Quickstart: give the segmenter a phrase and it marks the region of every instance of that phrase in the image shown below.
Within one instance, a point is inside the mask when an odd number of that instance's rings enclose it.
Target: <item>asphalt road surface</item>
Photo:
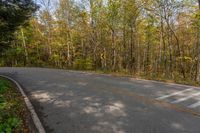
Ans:
[[[200,133],[200,88],[187,86],[168,84],[151,81],[139,80],[126,77],[117,77],[108,75],[104,75],[80,72],[61,70],[53,69],[31,68],[0,68],[0,74],[6,75],[11,77],[18,81],[21,84],[36,110],[39,117],[47,132],[62,133]]]

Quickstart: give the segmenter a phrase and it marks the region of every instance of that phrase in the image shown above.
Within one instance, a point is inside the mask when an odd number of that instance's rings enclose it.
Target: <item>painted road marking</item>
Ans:
[[[177,103],[185,101],[196,96],[200,95],[200,91],[199,93],[196,93],[186,97],[182,98],[179,99],[172,102],[170,103]]]
[[[181,91],[175,92],[171,94],[162,96],[158,98],[155,99],[159,100],[165,99],[176,95],[177,95],[181,94],[185,92],[193,90],[193,88],[191,88]]]
[[[195,108],[200,106],[200,101],[198,102],[193,104],[187,107],[191,108]]]

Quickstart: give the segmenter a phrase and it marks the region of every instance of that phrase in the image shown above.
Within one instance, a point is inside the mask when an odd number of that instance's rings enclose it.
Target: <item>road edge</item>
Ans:
[[[155,83],[159,83],[173,86],[186,87],[190,87],[191,89],[191,87],[196,89],[200,89],[200,88],[199,86],[195,86],[184,84],[169,82],[160,81],[156,80],[146,79],[134,77],[126,75],[120,76],[122,75],[107,74],[94,72],[86,71],[80,71],[72,70],[58,69],[59,70],[64,70],[69,72],[73,72],[77,73],[75,72],[86,74],[93,74],[106,76],[110,77],[110,76],[123,78],[127,78],[132,79],[138,81],[142,81]]]
[[[28,69],[26,68],[37,69],[46,69],[59,70],[69,72],[81,73],[86,74],[93,74],[100,75],[109,76],[107,77],[111,76],[116,77],[127,78],[139,81],[143,81],[155,83],[159,83],[167,85],[183,87],[192,87],[196,89],[200,89],[200,86],[196,86],[188,84],[185,84],[173,82],[168,82],[156,80],[151,79],[147,79],[140,77],[134,77],[130,75],[117,75],[109,73],[99,73],[95,71],[80,70],[66,69],[59,68],[45,67],[0,67],[1,68],[21,68],[19,69],[23,68]]]
[[[36,112],[28,97],[27,96],[18,82],[12,78],[9,77],[4,75],[0,75],[0,77],[5,78],[13,82],[17,87],[22,95],[28,110],[30,111],[32,119],[33,119],[33,122],[35,126],[37,131],[39,132],[37,133],[46,133],[46,132]]]

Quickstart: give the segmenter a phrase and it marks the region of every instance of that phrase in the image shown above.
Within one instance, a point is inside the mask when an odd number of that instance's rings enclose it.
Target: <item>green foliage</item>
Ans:
[[[12,86],[9,84],[11,83],[6,80],[0,79],[0,132],[3,133],[10,133],[14,132],[16,128],[20,128],[21,124],[22,124],[22,120],[17,116],[16,112],[18,111],[19,105],[18,101],[10,99],[11,97],[14,98],[15,96],[15,92],[11,91]]]
[[[71,69],[92,70],[105,70],[109,72],[129,73],[135,76],[152,76],[152,78],[167,78],[173,80],[177,77],[182,80],[199,82],[200,69],[198,65],[200,61],[199,52],[199,38],[200,17],[197,5],[198,0],[192,2],[188,0],[181,1],[179,0],[168,1],[162,0],[111,0],[107,1],[103,0],[90,0],[84,3],[73,0],[58,0],[58,5],[53,10],[47,5],[51,5],[51,1],[40,10],[37,15],[29,21],[29,25],[21,26],[14,34],[15,39],[12,42],[11,48],[2,54],[0,66],[26,66],[51,67]],[[0,21],[0,27],[6,27],[6,21]]]
[[[2,123],[0,123],[0,132],[3,133],[11,133],[14,131],[12,130],[20,126],[21,122],[22,121],[18,118],[9,116],[11,117],[9,118],[5,121]]]
[[[19,26],[24,25],[27,20],[31,17],[33,12],[36,11],[37,7],[35,3],[31,0],[13,0],[1,0],[0,3],[0,52],[11,45],[11,40],[13,40],[13,34]]]
[[[93,68],[93,63],[91,59],[90,58],[84,59],[79,58],[75,59],[75,60],[74,64],[76,69],[83,70],[92,70]]]
[[[5,80],[1,80],[0,85],[0,94],[4,93],[8,88],[9,86],[9,82]]]

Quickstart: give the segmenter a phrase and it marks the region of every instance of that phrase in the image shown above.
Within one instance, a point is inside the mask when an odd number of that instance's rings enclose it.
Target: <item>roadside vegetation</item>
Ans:
[[[107,0],[37,0],[37,4],[31,0],[23,1],[23,0],[14,2],[10,1],[4,1],[0,2],[0,51],[0,66],[41,67],[47,67],[78,70],[87,70],[108,73],[112,73],[120,75],[130,75],[134,77],[180,83],[194,85],[200,85],[200,0]]]
[[[21,95],[16,88],[11,82],[4,79],[0,78],[0,133],[28,133],[29,131],[27,123],[27,117],[28,115],[26,107],[23,99]]]
[[[193,80],[182,80],[182,78],[178,78],[178,77],[173,79],[167,78],[163,76],[159,76],[159,77],[154,75],[150,76],[151,75],[146,76],[148,75],[131,75],[130,73],[124,72],[114,72],[110,71],[98,70],[93,71],[91,70],[78,70],[81,71],[85,71],[93,73],[102,74],[110,74],[114,76],[119,76],[134,78],[138,79],[142,79],[151,80],[164,82],[169,83],[174,83],[187,85],[198,86],[198,87],[200,86],[200,82],[197,82]],[[75,70],[77,70],[76,68]]]

